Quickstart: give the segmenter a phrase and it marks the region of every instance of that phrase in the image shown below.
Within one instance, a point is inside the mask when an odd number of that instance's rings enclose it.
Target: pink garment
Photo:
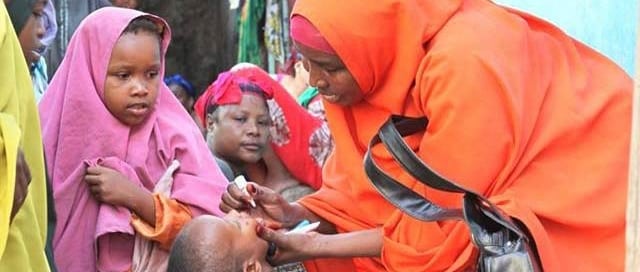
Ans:
[[[194,214],[221,214],[218,208],[221,197],[227,183],[209,151],[198,129],[190,117],[164,83],[160,81],[158,100],[154,111],[144,123],[135,128],[124,125],[111,115],[102,100],[107,67],[113,47],[123,31],[130,21],[139,16],[150,16],[166,27],[162,43],[163,57],[167,49],[171,35],[168,25],[160,18],[134,10],[108,7],[97,10],[84,19],[72,38],[63,61],[39,105],[48,172],[52,184],[57,216],[57,224],[53,242],[56,263],[60,271],[123,271],[129,269],[132,257],[131,250],[134,241],[133,230],[130,225],[130,213],[124,209],[115,209],[108,205],[101,205],[91,195],[83,179],[86,169],[86,163],[95,163],[114,168],[151,192],[159,179],[173,160],[178,160],[181,165],[175,174],[171,197],[189,206]],[[164,78],[163,68],[159,77]]]

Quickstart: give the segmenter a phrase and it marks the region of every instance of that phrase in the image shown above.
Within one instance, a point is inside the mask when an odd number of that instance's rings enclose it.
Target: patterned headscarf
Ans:
[[[207,89],[200,97],[195,104],[194,108],[198,117],[202,118],[203,123],[206,123],[206,118],[207,110],[212,106],[216,105],[239,104],[242,100],[242,95],[245,93],[253,93],[250,91],[243,91],[241,86],[244,84],[252,84],[258,87],[261,92],[256,94],[262,95],[265,99],[271,99],[273,96],[273,92],[272,85],[261,78],[252,73],[244,73],[240,74],[233,72],[222,72],[218,77]]]

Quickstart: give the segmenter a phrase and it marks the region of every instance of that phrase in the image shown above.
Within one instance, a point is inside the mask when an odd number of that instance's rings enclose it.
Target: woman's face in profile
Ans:
[[[303,56],[303,61],[304,67],[309,73],[309,80],[308,84],[317,88],[319,92],[326,101],[330,103],[342,106],[350,106],[360,101],[363,97],[361,89],[355,79],[340,58],[336,55],[326,53],[306,46],[298,43],[296,46],[298,50]]]

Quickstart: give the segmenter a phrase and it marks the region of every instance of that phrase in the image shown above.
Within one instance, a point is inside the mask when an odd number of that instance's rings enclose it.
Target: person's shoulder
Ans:
[[[427,45],[430,55],[437,55],[446,56],[450,58],[465,58],[473,56],[479,56],[487,54],[492,55],[499,51],[512,46],[525,40],[530,30],[525,20],[503,8],[494,4],[488,3],[480,6],[463,9],[455,15],[451,17],[448,21],[432,39]]]
[[[234,175],[233,171],[231,167],[228,162],[217,156],[214,156],[216,162],[221,171],[226,178],[231,181],[232,180],[235,178]]]

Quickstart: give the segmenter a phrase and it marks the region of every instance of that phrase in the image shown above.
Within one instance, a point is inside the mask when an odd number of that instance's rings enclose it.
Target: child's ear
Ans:
[[[243,272],[261,272],[262,270],[262,264],[254,259],[250,259],[243,264]]]

